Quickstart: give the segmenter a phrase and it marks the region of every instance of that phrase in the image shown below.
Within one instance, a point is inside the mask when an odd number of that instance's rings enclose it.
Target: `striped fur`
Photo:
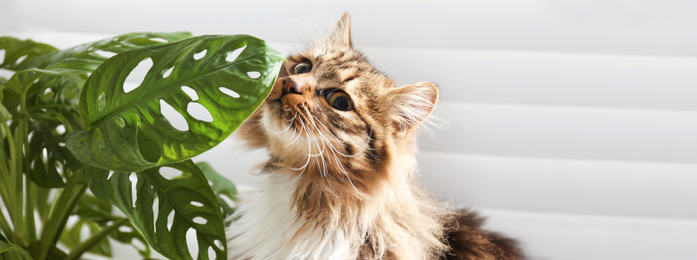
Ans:
[[[271,176],[259,192],[241,201],[230,228],[228,245],[231,259],[431,259],[457,255],[448,244],[456,241],[448,242],[447,231],[458,231],[461,213],[454,212],[450,206],[432,199],[421,189],[416,181],[415,140],[418,126],[430,115],[438,99],[438,90],[435,84],[424,82],[400,87],[371,65],[361,53],[353,48],[350,37],[350,17],[345,13],[330,37],[297,55],[290,56],[284,64],[278,80],[266,102],[237,132],[252,147],[268,149],[270,157],[263,170]],[[344,111],[332,107],[326,96],[336,91],[347,93],[353,104],[352,110]],[[304,73],[294,73],[293,68],[300,63],[311,64],[311,71]]]

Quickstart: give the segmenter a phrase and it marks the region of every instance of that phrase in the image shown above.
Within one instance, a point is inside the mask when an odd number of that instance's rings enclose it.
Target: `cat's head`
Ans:
[[[283,65],[278,79],[270,95],[254,117],[244,124],[240,131],[252,146],[268,148],[272,159],[267,166],[273,171],[298,175],[300,180],[309,183],[329,183],[332,189],[339,190],[343,188],[369,194],[379,182],[393,178],[405,178],[391,168],[402,167],[408,172],[413,165],[414,141],[416,129],[431,113],[438,98],[438,89],[434,84],[425,82],[397,87],[394,82],[368,62],[361,52],[353,49],[350,32],[350,17],[345,13],[329,37],[301,53],[289,56]]]

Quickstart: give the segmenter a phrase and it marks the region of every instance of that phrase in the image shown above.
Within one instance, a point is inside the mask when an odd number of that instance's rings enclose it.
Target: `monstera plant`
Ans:
[[[0,259],[77,259],[87,252],[107,256],[111,255],[109,240],[132,244],[144,258],[150,258],[151,248],[170,259],[226,259],[224,216],[233,209],[223,198],[234,199],[236,187],[206,164],[196,164],[190,159],[217,145],[250,116],[268,94],[284,58],[259,39],[247,35],[191,37],[189,33],[132,33],[63,50],[42,43],[0,36],[0,67],[9,78],[0,78],[0,195],[2,206],[0,213]],[[184,126],[178,125],[163,111],[169,109],[185,121]],[[187,242],[187,236],[197,245]],[[136,75],[142,70],[146,75]]]

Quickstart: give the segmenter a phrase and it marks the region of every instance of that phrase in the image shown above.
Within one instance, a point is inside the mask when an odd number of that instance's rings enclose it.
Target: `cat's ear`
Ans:
[[[427,119],[434,109],[438,99],[439,93],[437,86],[435,84],[428,82],[421,82],[393,89],[390,94],[390,105],[396,118],[396,122],[401,130],[407,130],[420,124]]]
[[[344,47],[353,48],[351,38],[351,34],[350,30],[351,22],[350,16],[348,12],[345,12],[340,19],[334,29],[331,35],[331,42],[337,45],[346,46]]]

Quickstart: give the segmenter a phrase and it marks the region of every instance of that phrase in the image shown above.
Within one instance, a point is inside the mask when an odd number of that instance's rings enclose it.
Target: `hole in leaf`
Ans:
[[[107,180],[109,180],[113,175],[114,173],[115,172],[110,170],[107,176]]]
[[[106,58],[110,58],[116,55],[117,53],[101,50],[95,50],[94,53],[101,56]]]
[[[127,233],[129,233],[133,231],[130,226],[123,226],[123,225],[118,228],[120,232]]]
[[[209,111],[202,105],[200,103],[194,102],[189,102],[187,108],[187,112],[193,117],[198,120],[206,122],[212,122],[213,118]]]
[[[153,215],[153,223],[156,223],[159,215],[159,198],[156,194],[153,199],[153,202],[151,206],[152,211]]]
[[[223,247],[223,246],[222,242],[219,240],[214,240],[214,243],[217,248],[221,250],[225,249]]]
[[[29,55],[24,55],[20,57],[16,60],[15,64],[21,64],[28,56]]]
[[[66,222],[66,227],[70,229],[71,229],[76,226],[80,219],[80,217],[76,216],[70,216]]]
[[[121,128],[125,127],[125,122],[123,118],[122,117],[118,117],[117,119],[116,117],[116,124]]]
[[[91,236],[91,231],[88,225],[86,225],[82,224],[80,228],[80,241],[84,241],[85,240]]]
[[[203,203],[196,201],[191,201],[191,203],[189,203],[193,206],[198,207],[203,207],[204,205]]]
[[[235,98],[239,98],[241,96],[238,93],[230,89],[223,87],[219,87],[219,90],[223,93],[231,97]]]
[[[139,83],[129,82],[124,82],[124,88],[123,88],[125,93],[129,93],[129,92],[134,90],[139,87]]]
[[[238,57],[243,51],[246,47],[247,46],[243,46],[229,53],[227,57],[226,56],[226,61],[230,62],[235,61]]]
[[[131,191],[132,207],[135,208],[138,196],[137,195],[137,189],[136,191],[137,186],[138,178],[136,174],[135,173],[131,173],[129,176],[129,179],[131,183]]]
[[[151,38],[150,40],[161,43],[167,43],[168,41],[164,39],[160,38]]]
[[[181,89],[194,101],[198,100],[198,96],[196,91],[193,89],[187,86],[182,86]]]
[[[204,58],[207,52],[208,51],[204,49],[204,50],[198,53],[195,53],[193,57],[195,60],[199,60],[203,58],[203,56]]]
[[[167,221],[167,227],[168,231],[172,231],[171,230],[174,220],[175,213],[176,212],[172,211],[168,214]]]
[[[202,217],[198,216],[193,219],[193,222],[197,224],[204,225],[207,223],[207,219],[206,219]]]
[[[167,119],[174,128],[180,131],[188,131],[189,129],[188,123],[184,117],[170,105],[162,99],[160,99],[160,103],[162,115]]]
[[[259,78],[261,75],[261,73],[257,71],[249,71],[251,72],[247,72],[247,74],[250,78],[255,79]]]
[[[48,89],[45,89],[41,97],[41,101],[42,100],[46,102],[50,102],[49,101],[54,98],[55,94],[55,92],[50,88],[46,88]]]
[[[138,84],[135,88],[132,85],[124,83],[123,89],[125,93],[129,93],[140,86],[145,78],[145,77],[152,66],[153,62],[151,58],[146,58],[139,63],[128,75],[125,82],[130,82]]]
[[[60,142],[57,144],[61,147],[66,147],[66,143],[64,142]]]
[[[208,259],[216,259],[217,254],[216,253],[212,246],[209,246],[208,249]]]
[[[106,99],[105,94],[103,91],[98,97],[98,107],[97,107],[99,111],[102,111],[105,107],[106,103]]]
[[[55,168],[58,173],[62,174],[63,172],[63,166],[61,162],[57,161],[56,161],[54,165]]]
[[[197,233],[193,228],[189,228],[189,229],[186,234],[187,247],[192,255],[193,259],[198,259],[198,252]]]
[[[162,78],[163,76],[163,79],[168,77],[170,76],[172,71],[173,71],[174,67],[172,67],[170,68],[164,72]]]
[[[57,133],[57,134],[61,135],[65,133],[66,131],[65,126],[63,125],[58,125],[55,129]]]
[[[160,167],[159,170],[160,175],[164,178],[170,180],[177,179],[175,178],[181,177],[183,172],[177,169],[169,167]]]

